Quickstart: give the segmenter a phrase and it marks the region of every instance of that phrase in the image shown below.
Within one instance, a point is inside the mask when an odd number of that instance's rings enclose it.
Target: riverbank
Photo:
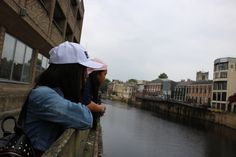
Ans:
[[[179,117],[180,118],[188,120],[190,119],[194,119],[202,121],[205,121],[220,125],[231,128],[236,130],[236,114],[228,112],[217,111],[209,109],[196,106],[191,106],[191,105],[174,102],[161,100],[144,99],[141,101],[124,101],[120,99],[115,99],[116,102],[117,101],[125,102],[134,106],[142,109],[151,111],[155,113],[164,114],[167,116],[171,116],[174,115]],[[110,99],[113,100],[115,100],[114,99]]]

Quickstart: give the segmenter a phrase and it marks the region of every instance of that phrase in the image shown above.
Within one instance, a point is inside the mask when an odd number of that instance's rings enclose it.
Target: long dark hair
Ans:
[[[88,78],[91,82],[92,86],[92,94],[93,100],[95,103],[99,103],[99,91],[100,83],[98,79],[98,74],[99,76],[100,71],[95,71],[91,73],[91,75],[90,73]]]
[[[44,71],[39,77],[36,83],[36,86],[47,86],[51,88],[60,88],[60,89],[63,93],[65,98],[69,100],[77,103],[81,100],[82,92],[82,88],[84,85],[85,67],[79,64],[51,64],[50,65],[47,70]]]

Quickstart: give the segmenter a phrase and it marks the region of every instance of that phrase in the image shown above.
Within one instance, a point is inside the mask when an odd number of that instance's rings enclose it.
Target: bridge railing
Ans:
[[[100,122],[98,122],[96,130],[84,130],[84,131],[73,129],[67,129],[52,145],[43,155],[42,157],[101,157],[102,155],[102,144],[101,129]]]
[[[80,131],[73,129],[69,129],[65,131],[43,155],[42,157],[75,157],[84,156],[83,154],[89,134],[89,130],[81,131]]]

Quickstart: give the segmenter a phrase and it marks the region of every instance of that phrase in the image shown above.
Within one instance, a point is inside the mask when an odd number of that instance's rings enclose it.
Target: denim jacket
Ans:
[[[31,90],[28,100],[27,109],[27,113],[26,118],[24,124],[24,130],[31,142],[34,148],[43,151],[47,150],[50,146],[65,130],[69,128],[73,128],[82,130],[91,128],[93,119],[90,110],[84,105],[80,103],[74,103],[68,100],[63,98],[63,93],[59,89],[55,90],[45,86],[41,86]]]

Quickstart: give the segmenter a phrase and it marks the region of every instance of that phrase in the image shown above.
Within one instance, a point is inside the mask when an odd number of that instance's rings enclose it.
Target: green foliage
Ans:
[[[137,80],[135,79],[130,79],[126,82],[131,83],[137,83]]]
[[[168,77],[166,73],[161,73],[158,78],[161,79],[167,79]]]
[[[102,94],[103,93],[106,93],[108,88],[108,86],[111,81],[109,79],[105,79],[104,83],[103,84],[100,89],[101,89]]]

